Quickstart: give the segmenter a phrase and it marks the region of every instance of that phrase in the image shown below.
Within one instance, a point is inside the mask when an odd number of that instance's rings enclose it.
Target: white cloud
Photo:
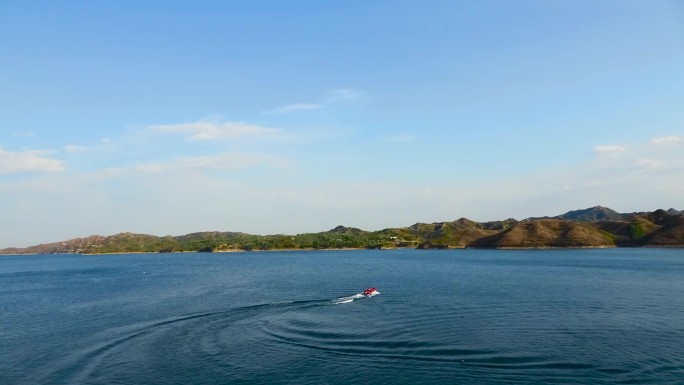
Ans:
[[[9,174],[29,172],[61,172],[65,170],[64,161],[49,158],[46,151],[29,151],[13,152],[0,150],[0,173],[5,174]]]
[[[291,163],[289,160],[284,159],[268,155],[260,154],[232,153],[227,153],[212,156],[184,157],[168,162],[143,164],[136,167],[137,170],[147,172],[159,172],[172,171],[181,169],[188,170],[219,169],[238,169],[263,165],[275,167],[284,167]]]
[[[177,133],[190,134],[189,138],[195,140],[207,140],[230,139],[250,137],[266,137],[274,135],[281,131],[278,129],[272,128],[238,122],[225,122],[218,120],[204,120],[196,122],[181,124],[159,125],[153,125],[148,127],[154,131],[169,133]]]
[[[279,114],[284,114],[297,112],[301,111],[314,110],[322,108],[321,104],[315,103],[294,103],[296,104],[291,104],[275,108],[275,109],[268,111],[268,113]]]
[[[612,155],[621,153],[625,151],[626,149],[624,146],[620,145],[599,145],[594,147],[594,151],[599,154]]]
[[[661,137],[656,137],[651,139],[651,143],[655,145],[669,145],[678,143],[682,141],[682,138],[679,136],[665,136]]]

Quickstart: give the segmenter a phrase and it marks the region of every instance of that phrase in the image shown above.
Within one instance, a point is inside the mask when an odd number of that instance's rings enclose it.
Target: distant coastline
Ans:
[[[419,223],[406,227],[367,231],[352,227],[338,226],[326,232],[291,235],[255,235],[238,232],[204,232],[175,236],[158,236],[143,234],[123,233],[110,236],[97,235],[21,248],[16,247],[0,249],[1,255],[44,254],[82,254],[86,255],[109,254],[204,252],[224,253],[254,251],[335,250],[388,249],[412,248],[425,250],[436,249],[457,249],[464,248],[510,250],[523,249],[611,248],[620,247],[684,247],[684,213],[674,209],[621,214],[603,206],[596,206],[591,208],[573,211],[553,217],[530,218],[523,220],[508,219],[488,222],[476,222],[463,217],[451,222]]]

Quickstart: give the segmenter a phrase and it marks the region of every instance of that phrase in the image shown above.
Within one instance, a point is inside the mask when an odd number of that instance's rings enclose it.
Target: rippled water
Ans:
[[[671,384],[684,383],[684,249],[614,249],[608,250],[490,251],[481,250],[267,252],[263,253],[0,257],[0,384],[338,384],[361,383],[406,384],[428,383],[441,384]],[[374,285],[383,294],[344,302],[339,300]]]

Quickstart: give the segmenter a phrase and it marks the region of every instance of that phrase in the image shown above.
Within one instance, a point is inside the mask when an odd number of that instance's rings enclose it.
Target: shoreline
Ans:
[[[495,247],[491,248],[479,247],[458,247],[436,248],[395,247],[393,248],[328,248],[324,249],[304,248],[271,249],[267,250],[220,250],[208,252],[200,251],[184,251],[162,252],[155,251],[129,252],[89,253],[55,252],[57,253],[30,253],[0,254],[0,257],[17,256],[48,255],[82,255],[87,256],[110,255],[158,254],[221,254],[244,253],[283,252],[312,251],[353,251],[376,250],[380,251],[387,250],[404,250],[408,249],[413,250],[427,251],[448,250],[496,250],[500,251],[517,250],[573,250],[596,249],[647,249],[651,248],[678,249],[684,249],[684,244],[680,245],[660,245],[638,246],[582,246],[560,247],[545,246],[535,247]]]

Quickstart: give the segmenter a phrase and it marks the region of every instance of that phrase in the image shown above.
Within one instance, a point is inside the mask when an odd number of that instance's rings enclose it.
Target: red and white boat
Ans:
[[[363,296],[368,297],[375,295],[380,294],[375,287],[370,287],[366,289],[365,289],[363,293]]]

